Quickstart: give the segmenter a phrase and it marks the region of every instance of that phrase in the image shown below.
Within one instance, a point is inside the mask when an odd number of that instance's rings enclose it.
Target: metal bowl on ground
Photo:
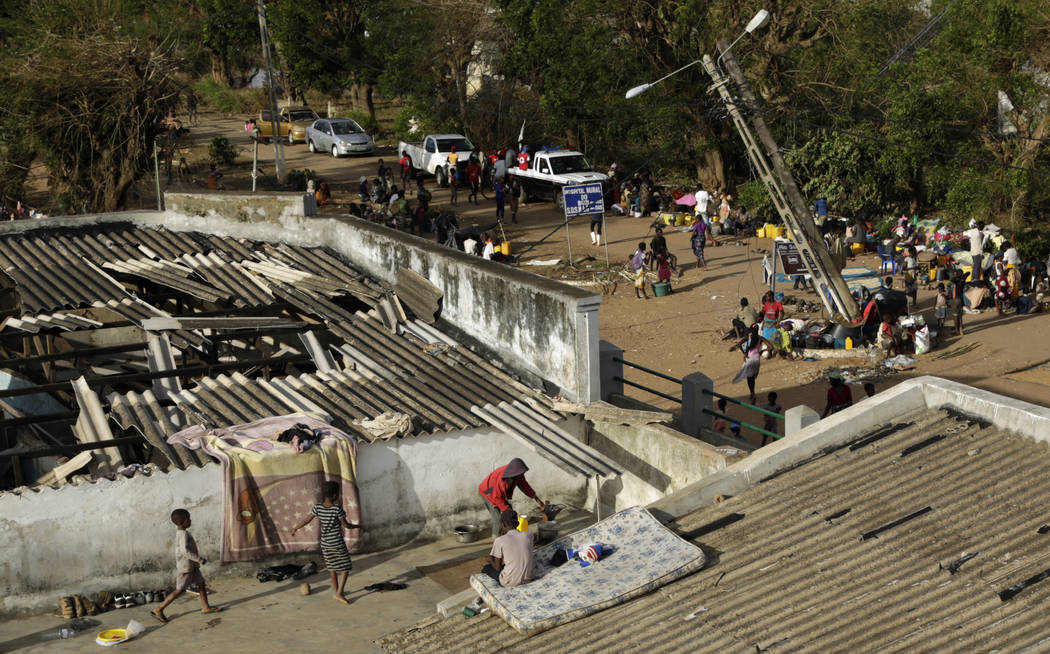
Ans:
[[[540,543],[547,543],[553,541],[558,537],[559,531],[558,523],[555,521],[545,521],[538,524],[538,539]]]
[[[461,525],[454,527],[454,532],[457,543],[470,543],[478,540],[478,529],[477,525],[470,524],[468,525]]]

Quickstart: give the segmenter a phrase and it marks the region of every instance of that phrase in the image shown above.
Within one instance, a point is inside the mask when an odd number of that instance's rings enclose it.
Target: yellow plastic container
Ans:
[[[767,238],[775,239],[776,238],[782,237],[786,234],[786,229],[782,226],[775,226],[771,224],[766,224],[764,227],[765,233]]]
[[[756,234],[757,238],[766,238],[766,228],[764,227],[759,227],[757,228],[756,229]]]
[[[865,245],[860,243],[852,243],[851,246],[852,254],[857,255],[862,254],[865,250]]]
[[[852,338],[850,337],[846,337],[844,341],[846,350],[851,350],[854,346],[854,342]]]
[[[675,226],[684,226],[686,223],[686,218],[687,214],[683,213],[677,213],[675,216]]]
[[[511,241],[502,241],[500,248],[501,253],[506,256],[511,256]]]
[[[529,524],[525,516],[518,516],[518,523],[517,530],[523,532],[528,532],[529,528]]]
[[[664,224],[669,226],[675,224],[676,220],[676,213],[661,213],[660,218],[664,223]]]

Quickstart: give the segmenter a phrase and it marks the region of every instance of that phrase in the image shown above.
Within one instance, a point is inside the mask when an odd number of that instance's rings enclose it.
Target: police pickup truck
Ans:
[[[572,150],[541,150],[532,156],[527,168],[514,167],[507,172],[518,180],[522,189],[523,199],[527,202],[532,199],[541,199],[555,202],[559,207],[563,206],[563,187],[569,185],[600,182],[606,190],[609,178],[606,174],[595,171],[582,153]]]
[[[466,179],[465,170],[471,154],[475,148],[467,137],[454,134],[435,134],[426,136],[421,142],[399,142],[398,147],[398,158],[404,153],[409,157],[413,173],[420,171],[434,175],[436,183],[440,188],[448,185],[449,175],[448,159],[454,148],[458,157],[457,168],[460,174],[458,178],[461,182]]]

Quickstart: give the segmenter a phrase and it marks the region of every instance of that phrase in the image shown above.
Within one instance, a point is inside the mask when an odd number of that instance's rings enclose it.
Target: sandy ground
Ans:
[[[754,238],[706,248],[708,270],[697,269],[689,248],[689,234],[667,230],[668,247],[678,256],[684,275],[673,280],[674,293],[666,297],[638,300],[626,279],[604,297],[599,314],[601,338],[622,347],[625,359],[679,378],[698,370],[715,380],[715,390],[746,401],[746,384],[731,384],[743,357],[719,339],[720,331],[727,328],[743,296],[756,306],[763,292],[761,256],[771,249],[771,240]],[[854,379],[873,380],[878,391],[915,375],[937,375],[1043,405],[1050,405],[1050,375],[1047,370],[1022,372],[1050,360],[1050,341],[1039,337],[1050,328],[1050,314],[1000,317],[988,310],[964,317],[965,337],[948,336],[935,351],[920,357],[911,371],[891,372],[860,360],[819,362],[780,360],[764,361],[757,385],[760,405],[769,391],[776,391],[784,409],[804,403],[822,412],[825,400],[827,371],[845,366]],[[517,223],[504,222],[504,233],[523,262],[560,259],[560,266],[538,267],[523,265],[523,269],[565,281],[590,282],[605,268],[606,254],[613,266],[622,266],[640,241],[652,239],[651,218],[607,217],[605,244],[594,247],[588,237],[589,225],[583,218],[569,225],[567,238],[563,218],[550,202],[522,205]],[[325,211],[340,212],[355,198],[360,175],[374,176],[379,158],[396,167],[396,143],[380,142],[376,155],[335,159],[325,154],[310,154],[304,144],[284,148],[288,169],[310,168],[333,187],[334,203]],[[227,188],[249,189],[250,146],[240,119],[206,115],[191,133],[198,157],[212,136],[221,133],[243,149],[245,163],[226,171]],[[466,203],[466,192],[461,189],[456,209],[462,227],[495,221],[495,200],[482,198],[477,206]],[[624,378],[679,397],[677,384],[630,369]],[[677,403],[630,387],[626,394],[665,409],[677,409]],[[919,288],[919,306],[931,322],[936,291]],[[265,172],[272,176],[273,147],[260,147],[260,159]],[[448,206],[448,190],[436,189],[428,179],[435,207]],[[878,269],[878,257],[865,255],[849,265]],[[943,353],[975,343],[979,346],[959,356],[937,359]],[[816,302],[813,292],[797,293],[783,287],[787,294]],[[571,248],[572,260],[594,257],[575,268],[566,268]],[[730,406],[730,414],[751,421],[745,413]],[[852,386],[855,398],[864,394],[859,384]],[[788,317],[794,317],[791,303],[785,303]],[[195,170],[207,170],[205,163],[195,163]],[[601,294],[601,285],[586,286]],[[904,287],[899,276],[894,286]]]

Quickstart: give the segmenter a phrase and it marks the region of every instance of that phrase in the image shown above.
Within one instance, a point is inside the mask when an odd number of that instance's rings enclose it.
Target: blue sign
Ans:
[[[604,203],[603,188],[601,182],[584,184],[564,186],[562,190],[565,216],[568,218],[580,215],[604,213]]]

